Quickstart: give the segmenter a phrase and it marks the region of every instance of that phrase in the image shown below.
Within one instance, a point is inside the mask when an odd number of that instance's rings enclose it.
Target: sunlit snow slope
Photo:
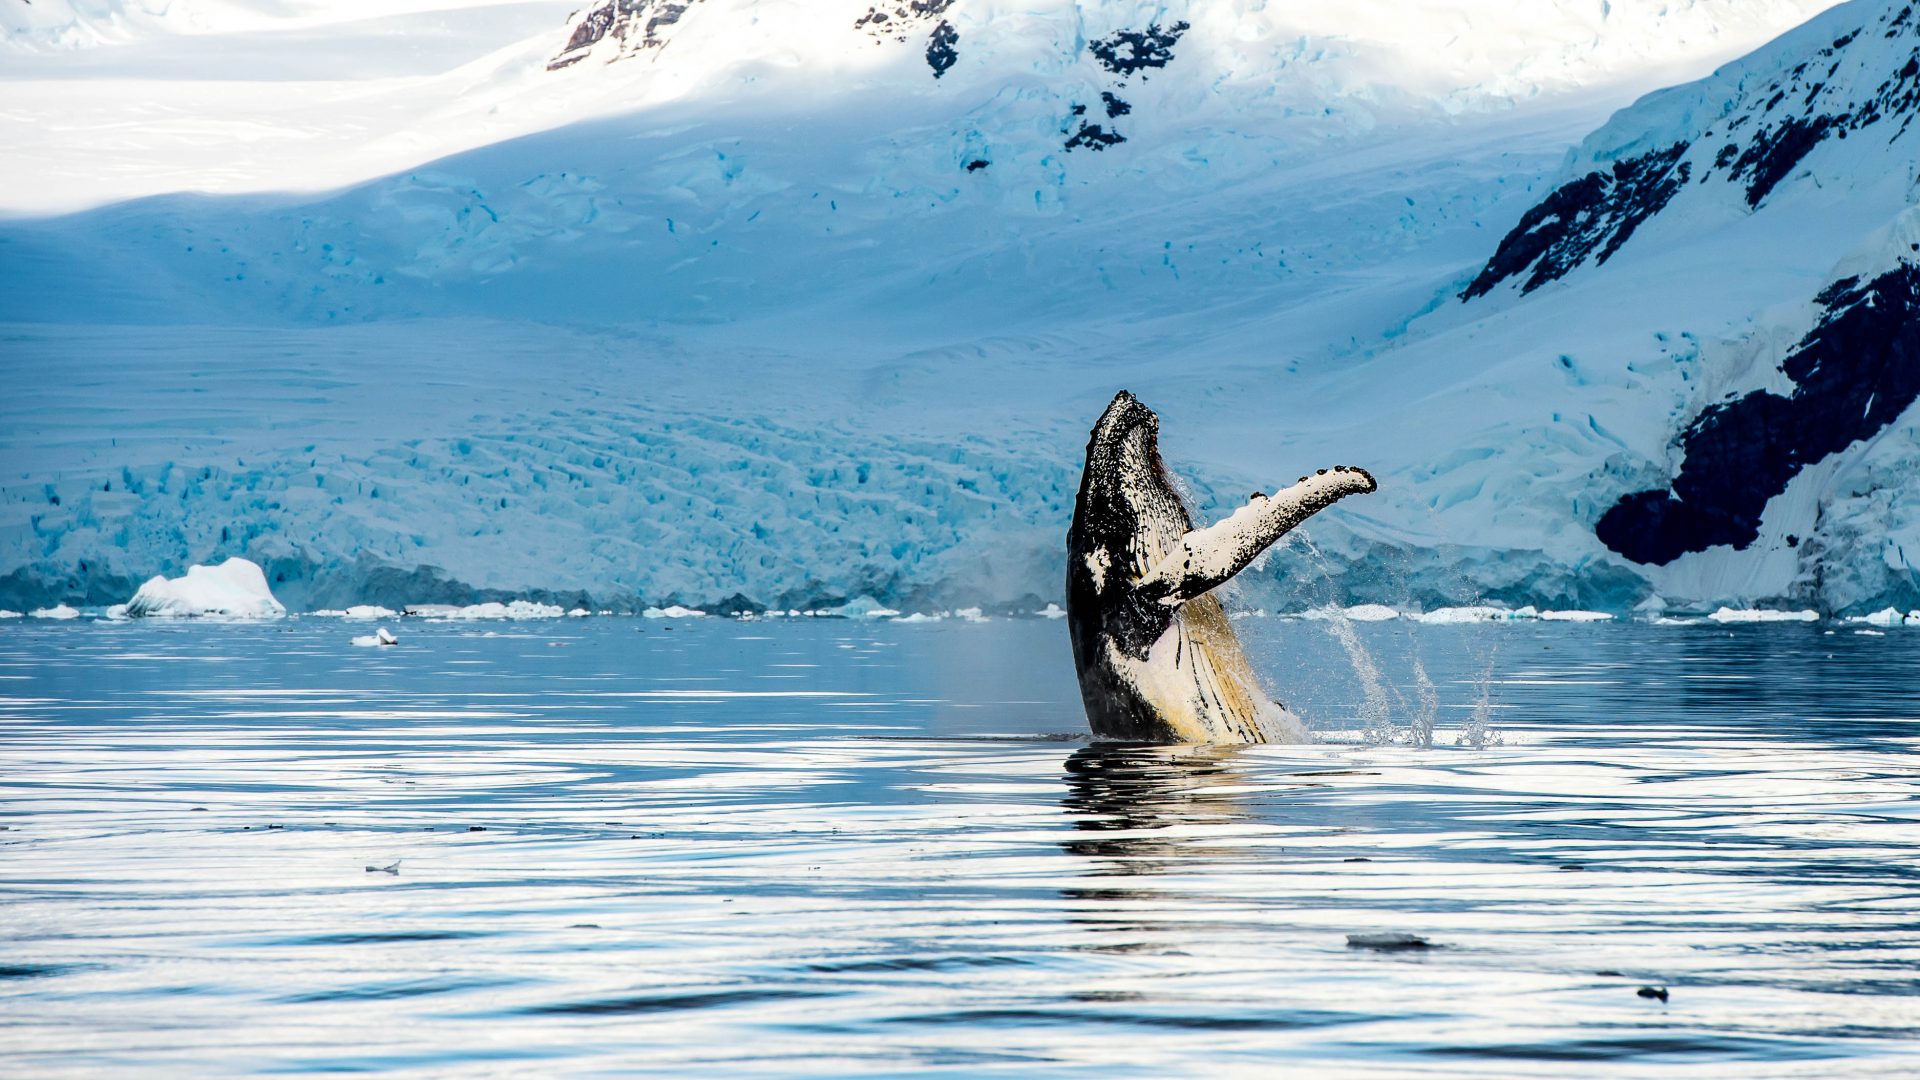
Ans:
[[[69,22],[7,10],[0,243],[7,386],[0,450],[0,606],[121,600],[145,577],[238,554],[262,563],[292,608],[533,595],[588,603],[819,607],[866,594],[895,607],[1033,607],[1058,598],[1063,533],[1086,426],[1121,385],[1163,412],[1164,447],[1210,513],[1308,468],[1343,462],[1373,467],[1382,493],[1314,524],[1318,553],[1282,553],[1247,584],[1261,602],[1505,600],[1627,609],[1656,591],[1675,604],[1793,597],[1833,608],[1918,602],[1885,538],[1902,531],[1903,419],[1826,450],[1851,430],[1805,420],[1804,463],[1764,505],[1758,539],[1676,556],[1595,536],[1603,517],[1650,536],[1644,492],[1689,491],[1703,410],[1728,393],[1793,392],[1809,332],[1882,304],[1828,287],[1898,270],[1888,228],[1905,205],[1913,155],[1893,98],[1863,127],[1860,104],[1899,72],[1899,4],[1845,4],[1702,82],[1652,96],[1572,146],[1640,92],[1697,75],[1828,7],[1823,3],[1370,3],[779,2],[550,4],[252,5],[68,3]],[[1749,202],[1756,166],[1720,162],[1722,136],[1775,130],[1814,73],[1842,58],[1815,96],[1828,133]],[[1583,180],[1632,159],[1650,179]]]

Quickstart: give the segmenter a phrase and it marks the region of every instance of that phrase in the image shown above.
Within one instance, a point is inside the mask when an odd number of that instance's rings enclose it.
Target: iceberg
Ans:
[[[62,603],[51,607],[32,610],[29,614],[34,618],[56,620],[70,620],[80,617],[81,612],[66,604]]]
[[[285,615],[285,608],[272,594],[261,566],[236,556],[216,566],[192,565],[183,577],[170,579],[158,574],[147,581],[128,602],[126,614],[131,617],[173,617],[218,616],[237,618],[271,618]]]

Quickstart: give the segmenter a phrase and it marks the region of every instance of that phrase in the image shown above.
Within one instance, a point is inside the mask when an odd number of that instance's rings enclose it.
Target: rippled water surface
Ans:
[[[1160,1075],[1273,1071],[1393,1075],[1910,1075],[1920,1068],[1920,630],[1869,636],[1817,627],[1366,626],[1358,665],[1323,624],[1257,619],[1241,624],[1258,665],[1335,740],[1312,746],[1173,752],[1089,746],[1060,624],[582,619],[539,624],[396,624],[398,648],[350,648],[363,627],[307,618],[261,625],[13,624],[0,628],[0,1068],[6,1076],[387,1073],[524,1076],[702,1072]],[[1354,741],[1385,707],[1401,738],[1437,714],[1435,747],[1370,747]],[[1487,697],[1498,745],[1453,745]],[[1426,948],[1357,947],[1348,935],[1417,934]]]

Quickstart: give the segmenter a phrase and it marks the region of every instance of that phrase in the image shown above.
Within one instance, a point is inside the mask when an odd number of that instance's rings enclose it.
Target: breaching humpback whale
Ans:
[[[1157,451],[1158,416],[1129,393],[1121,390],[1092,430],[1068,542],[1067,615],[1083,699],[1091,728],[1097,738],[1160,743],[1248,743],[1298,741],[1306,737],[1298,719],[1263,693],[1219,601],[1209,594],[1306,518],[1350,494],[1374,492],[1377,484],[1365,470],[1344,466],[1325,469],[1272,496],[1255,493],[1246,505],[1215,525],[1197,530]]]

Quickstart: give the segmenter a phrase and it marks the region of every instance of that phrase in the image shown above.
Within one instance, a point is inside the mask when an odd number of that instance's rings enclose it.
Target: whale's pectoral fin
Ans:
[[[1191,531],[1134,585],[1142,598],[1170,606],[1184,603],[1220,585],[1245,568],[1259,554],[1307,518],[1350,494],[1375,492],[1377,484],[1367,471],[1354,467],[1337,466],[1308,477],[1272,496],[1256,494],[1246,506],[1213,525]]]

